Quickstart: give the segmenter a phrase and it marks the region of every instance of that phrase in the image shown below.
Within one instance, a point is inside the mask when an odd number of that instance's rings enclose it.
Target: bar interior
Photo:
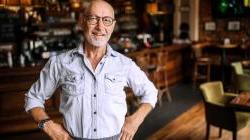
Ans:
[[[241,140],[250,138],[250,25],[250,0],[106,0],[114,7],[116,23],[114,31],[109,41],[113,49],[132,59],[147,75],[159,91],[157,105],[140,127],[134,138],[136,140],[201,139],[237,139]],[[31,117],[24,111],[24,95],[38,78],[41,70],[49,58],[75,48],[84,40],[82,27],[79,21],[80,14],[84,9],[84,5],[91,0],[0,0],[0,137],[5,140],[44,139],[50,139],[37,126]],[[52,98],[46,101],[46,110],[52,119],[58,122],[63,122],[63,118],[58,109],[60,105],[60,88],[58,88]],[[128,115],[134,112],[140,103],[140,98],[135,96],[130,89],[125,89],[128,111]],[[217,127],[224,131],[218,131]]]

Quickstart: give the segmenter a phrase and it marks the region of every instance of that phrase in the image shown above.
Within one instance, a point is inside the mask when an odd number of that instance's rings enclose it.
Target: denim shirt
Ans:
[[[60,99],[60,105],[59,110],[64,119],[64,126],[71,136],[77,137],[94,139],[107,137],[119,134],[124,123],[125,117],[127,111],[126,94],[124,91],[124,87],[130,87],[136,96],[141,96],[141,103],[149,103],[154,107],[157,101],[157,90],[151,81],[147,77],[143,71],[129,58],[115,51],[108,45],[106,53],[97,66],[94,71],[84,52],[82,45],[79,46],[79,47],[59,55],[51,57],[42,70],[41,70],[39,79],[34,83],[30,89],[25,95],[25,110],[27,111],[35,107],[44,107],[45,100],[49,99],[53,94],[55,90],[59,87],[61,88]]]

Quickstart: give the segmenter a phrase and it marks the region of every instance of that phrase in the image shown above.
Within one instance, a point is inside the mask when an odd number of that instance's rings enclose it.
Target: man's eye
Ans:
[[[103,21],[108,22],[112,22],[112,19],[110,18],[104,18]]]
[[[95,20],[97,18],[93,17],[89,17],[89,20]]]

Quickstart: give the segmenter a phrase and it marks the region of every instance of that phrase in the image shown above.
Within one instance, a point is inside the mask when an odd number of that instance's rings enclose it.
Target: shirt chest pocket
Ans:
[[[63,81],[62,86],[63,93],[67,95],[79,95],[84,94],[84,79],[85,79],[83,74],[68,74],[64,77]]]
[[[105,86],[105,92],[108,93],[113,94],[117,94],[117,95],[122,93],[125,91],[123,91],[125,86],[126,80],[125,82],[125,77],[121,76],[122,75],[108,74],[109,73],[105,74],[104,80]]]

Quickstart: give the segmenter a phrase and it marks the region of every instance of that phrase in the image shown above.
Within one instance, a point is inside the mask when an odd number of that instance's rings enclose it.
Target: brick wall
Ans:
[[[224,38],[230,38],[231,42],[238,43],[240,43],[241,39],[244,38],[250,37],[250,14],[248,17],[240,18],[222,18],[224,19],[217,18],[213,18],[212,15],[211,0],[200,0],[200,19],[199,26],[200,30],[199,34],[200,36],[200,40],[210,40],[222,42]],[[229,21],[240,21],[240,31],[228,31],[227,29],[227,25]],[[211,21],[215,22],[216,26],[216,30],[214,31],[205,31],[204,28],[205,22],[208,22]]]

